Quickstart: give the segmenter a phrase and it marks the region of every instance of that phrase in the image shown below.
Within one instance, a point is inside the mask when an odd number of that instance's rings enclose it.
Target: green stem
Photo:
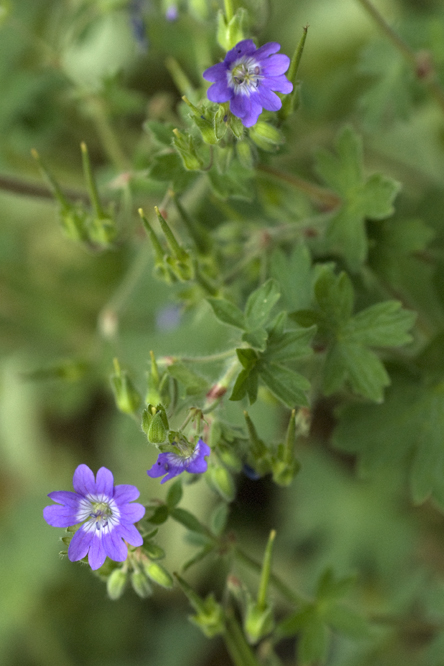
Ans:
[[[50,189],[37,183],[29,182],[13,176],[0,175],[0,190],[14,194],[39,198],[53,200],[54,196]],[[66,199],[72,202],[81,202],[89,205],[89,197],[85,192],[64,188],[61,192]]]
[[[307,599],[302,595],[293,591],[275,574],[271,573],[270,580],[273,585],[282,595],[284,597],[293,604],[298,605],[307,603]],[[234,554],[236,558],[246,566],[255,571],[260,573],[262,569],[261,563],[252,558],[239,547],[235,545],[234,550]]]
[[[308,30],[308,26],[304,26],[303,30],[303,34],[297,47],[291,60],[291,63],[288,71],[286,75],[289,80],[294,83],[295,82],[297,73],[304,48]]]
[[[390,26],[384,18],[369,0],[357,0],[373,19],[395,47],[411,65],[416,73],[418,79],[422,80],[424,84],[444,112],[444,90],[436,79],[435,72],[432,63],[428,61],[425,73],[421,72],[421,54],[416,53]]]
[[[128,270],[122,280],[113,294],[101,311],[99,318],[105,313],[111,312],[116,315],[126,306],[133,291],[145,271],[148,264],[149,256],[145,245],[139,251],[135,259],[131,264]]]
[[[96,216],[100,219],[106,217],[101,204],[96,183],[92,169],[87,146],[85,142],[82,142],[81,145],[83,168],[87,186]]]
[[[210,355],[205,356],[187,357],[176,357],[174,358],[183,362],[198,363],[210,363],[216,361],[220,361],[228,358],[234,356],[232,349],[226,351]]]
[[[251,648],[248,644],[240,627],[232,611],[228,610],[226,612],[226,621],[224,639],[227,649],[235,665],[236,666],[260,666]]]
[[[130,169],[130,164],[125,154],[122,149],[109,120],[105,109],[103,101],[94,97],[89,99],[90,103],[91,115],[101,142],[102,146],[110,160],[118,170],[123,171]]]
[[[288,174],[277,170],[264,164],[260,164],[256,167],[259,171],[270,175],[281,181],[287,182],[306,194],[313,200],[329,209],[336,209],[341,203],[340,197],[331,191],[292,174]]]
[[[273,546],[277,531],[273,530],[270,533],[265,552],[261,575],[257,600],[257,603],[260,610],[265,610],[267,603],[268,588],[271,572],[271,566]]]
[[[411,64],[416,66],[416,54],[411,48],[390,26],[379,12],[369,0],[358,0],[358,1],[378,25],[380,28],[394,45],[404,56]]]
[[[224,0],[224,6],[225,10],[226,22],[229,23],[233,17],[234,15],[234,11],[233,4],[232,0]]]

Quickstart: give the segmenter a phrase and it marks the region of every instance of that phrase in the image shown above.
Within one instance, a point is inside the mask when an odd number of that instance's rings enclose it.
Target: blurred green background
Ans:
[[[87,569],[58,557],[61,533],[45,524],[42,517],[48,491],[71,488],[73,470],[80,463],[112,469],[116,483],[137,484],[143,502],[165,493],[146,473],[156,457],[137,425],[116,411],[108,380],[113,356],[118,355],[143,386],[149,354],[211,353],[227,346],[226,335],[204,304],[185,312],[178,307],[175,293],[152,277],[151,255],[134,216],[125,222],[124,241],[115,251],[92,254],[64,237],[59,228],[56,205],[48,197],[10,192],[10,181],[0,186],[0,663],[10,666],[137,666],[213,665],[229,663],[221,640],[208,641],[185,619],[190,609],[181,592],[158,589],[152,599],[140,600],[129,590],[119,602],[109,601],[102,582]],[[117,0],[3,0],[0,4],[0,173],[20,181],[42,183],[29,151],[35,147],[63,186],[83,190],[79,141],[87,142],[103,192],[123,206],[153,206],[164,195],[160,184],[140,182],[130,198],[120,175],[131,155],[133,168],[143,170],[149,162],[150,138],[141,128],[145,119],[173,119],[180,96],[165,63],[170,55],[178,60],[195,87],[201,86],[201,71],[222,56],[214,38],[216,2],[178,2],[178,21],[165,20],[166,4],[147,0],[140,4],[148,42],[146,50],[136,41],[131,22],[131,3]],[[401,614],[424,606],[441,618],[444,608],[444,519],[431,505],[412,509],[406,497],[402,478],[369,482],[355,478],[352,460],[326,447],[332,428],[330,404],[318,406],[313,436],[301,452],[302,471],[290,489],[275,489],[267,479],[256,483],[240,476],[238,495],[231,510],[231,524],[249,553],[260,559],[270,528],[278,529],[275,568],[289,582],[310,593],[321,570],[330,564],[339,575],[358,571],[360,584],[355,600],[368,611]],[[311,25],[300,72],[303,82],[301,110],[290,120],[287,146],[275,163],[281,168],[311,177],[314,149],[330,145],[338,128],[349,120],[364,134],[367,166],[382,169],[405,184],[402,205],[412,215],[423,215],[439,234],[442,212],[444,154],[442,113],[355,0],[251,0],[246,4],[255,18],[252,29],[259,42],[280,41],[284,53],[292,53],[305,24]],[[393,632],[390,628],[377,628],[371,641],[336,640],[329,665],[444,664],[443,659],[424,661],[427,638],[419,631]],[[444,8],[431,0],[385,1],[377,5],[415,49],[430,48],[437,66],[444,64]],[[158,539],[167,552],[166,566],[173,572],[193,549],[180,526],[161,527]],[[189,570],[187,579],[205,594],[213,585],[220,594],[227,571],[224,562],[211,560]],[[272,404],[250,409],[263,439],[281,435],[286,416]],[[205,521],[217,499],[205,482],[187,487],[183,504]],[[118,338],[112,343],[102,333],[115,302],[119,303]],[[105,140],[108,124],[114,127],[123,156]],[[50,369],[66,360],[65,379],[51,377]],[[283,663],[294,664],[293,646],[282,645]],[[238,573],[254,587],[256,580],[240,569]],[[442,305],[436,302],[436,318],[442,322]],[[231,412],[240,424],[243,415],[237,407]],[[47,378],[29,376],[43,369],[49,373]],[[139,279],[130,291],[135,270]],[[424,298],[419,285],[415,298]]]

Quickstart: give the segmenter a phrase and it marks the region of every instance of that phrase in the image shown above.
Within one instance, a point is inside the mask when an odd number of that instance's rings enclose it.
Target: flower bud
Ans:
[[[253,644],[257,643],[262,638],[271,632],[274,624],[272,610],[269,606],[262,610],[256,602],[251,601],[248,605],[244,623],[245,632],[249,642]]]
[[[190,117],[198,128],[205,143],[210,144],[215,144],[219,141],[216,136],[212,119],[212,115],[205,109],[200,110],[188,100],[187,96],[183,96],[182,98],[192,111]],[[211,115],[211,119],[207,116]]]
[[[162,444],[168,439],[169,426],[167,416],[163,405],[159,404],[156,407],[150,404],[144,409],[142,416],[142,428],[146,435],[149,442],[156,445]]]
[[[175,576],[180,586],[187,597],[190,603],[197,612],[196,614],[188,618],[197,626],[198,626],[205,635],[210,638],[222,633],[225,631],[224,613],[222,607],[216,601],[212,592],[203,600],[182,577],[175,573]]]
[[[173,579],[170,573],[160,564],[156,562],[149,562],[147,559],[143,564],[144,571],[149,578],[154,582],[159,585],[168,589],[172,588],[174,583]]]
[[[159,546],[145,539],[143,548],[143,552],[147,555],[149,559],[153,560],[162,559],[165,557],[165,551]]]
[[[250,128],[249,134],[254,143],[260,148],[268,152],[273,152],[278,148],[276,147],[283,143],[283,137],[280,131],[272,125],[263,121],[258,121],[254,126]]]
[[[236,144],[236,151],[239,161],[245,168],[250,169],[254,168],[254,157],[251,146],[245,141],[238,141]]]
[[[60,224],[65,235],[65,236],[71,240],[83,242],[88,241],[88,233],[86,225],[87,217],[86,211],[81,206],[66,208],[60,207],[59,216]]]
[[[173,130],[174,137],[172,142],[174,146],[181,158],[185,169],[190,170],[200,170],[203,164],[202,160],[197,154],[193,137],[189,134],[185,134],[177,129]]]
[[[116,402],[118,409],[124,413],[131,414],[135,414],[141,403],[141,398],[138,392],[134,386],[126,371],[121,370],[118,360],[114,358],[114,374],[111,375],[110,379]]]
[[[207,478],[210,485],[226,502],[232,502],[235,497],[235,487],[233,479],[229,471],[223,466],[212,466],[208,468]]]
[[[215,114],[214,119],[214,130],[217,141],[219,141],[224,138],[228,128],[227,119],[228,121],[228,106],[225,104],[221,104]]]
[[[290,461],[287,461],[280,456],[279,448],[283,446],[279,444],[277,456],[272,461],[272,477],[274,482],[278,485],[284,487],[289,486],[299,471],[301,466],[298,460],[294,459]]]
[[[131,584],[134,590],[138,596],[142,598],[146,598],[152,595],[152,587],[149,581],[145,575],[142,571],[136,570],[131,573]]]
[[[115,221],[110,217],[95,217],[90,220],[88,227],[88,236],[90,241],[95,244],[106,247],[110,245],[115,239],[117,232]]]
[[[241,7],[228,21],[221,10],[218,15],[217,40],[220,46],[227,51],[233,48],[236,44],[244,39],[243,25],[248,13]]]
[[[108,595],[111,600],[116,600],[120,598],[124,592],[127,583],[128,577],[128,573],[119,568],[113,570],[107,579],[107,591]]]
[[[244,135],[244,126],[241,119],[237,117],[230,113],[228,121],[229,121],[229,126],[232,132],[237,139],[241,139]]]

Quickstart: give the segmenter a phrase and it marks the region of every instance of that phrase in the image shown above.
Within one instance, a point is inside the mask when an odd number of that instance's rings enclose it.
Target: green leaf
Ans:
[[[149,177],[157,181],[163,181],[172,183],[176,192],[183,191],[196,177],[196,172],[187,171],[183,166],[182,161],[177,152],[173,152],[155,156],[149,171]]]
[[[230,398],[231,401],[238,401],[244,398],[248,393],[250,404],[254,404],[256,402],[258,389],[258,374],[256,368],[249,368],[241,371],[238,376],[235,382]]]
[[[336,141],[336,155],[324,151],[318,152],[316,168],[319,174],[330,187],[341,196],[342,204],[338,211],[332,215],[327,232],[327,239],[331,250],[344,257],[351,270],[358,270],[367,257],[368,244],[365,226],[365,219],[381,220],[393,214],[393,202],[400,188],[399,183],[380,174],[375,174],[366,179],[363,168],[362,141],[350,127],[345,127],[339,134]]]
[[[318,581],[316,595],[317,600],[322,601],[330,601],[340,599],[352,589],[356,582],[356,577],[353,575],[338,579],[335,576],[331,567],[328,567],[321,575]]]
[[[299,373],[277,364],[262,362],[259,366],[259,375],[262,381],[277,398],[285,405],[290,408],[297,406],[308,406],[308,401],[305,393],[310,389],[310,382],[303,376]]]
[[[310,343],[316,331],[316,327],[312,326],[309,328],[303,328],[296,330],[287,331],[281,334],[272,333],[269,335],[267,347],[263,357],[266,361],[271,362],[280,363],[309,356],[313,353]]]
[[[145,537],[143,549],[149,558],[153,560],[162,559],[165,557],[165,551],[158,545],[146,540]]]
[[[294,313],[292,318],[305,321],[317,321],[321,339],[328,347],[323,372],[323,387],[326,395],[330,395],[341,389],[344,383],[348,382],[354,392],[377,402],[382,401],[384,388],[389,385],[390,380],[383,364],[375,353],[367,347],[374,346],[384,347],[404,345],[412,340],[411,336],[408,332],[416,318],[416,314],[402,308],[398,301],[387,301],[373,305],[352,316],[354,295],[351,280],[344,271],[337,277],[330,267],[324,267],[315,285],[315,294],[320,312],[313,311],[312,316],[307,313]]]
[[[186,364],[175,362],[167,367],[167,371],[169,375],[177,380],[186,387],[186,393],[189,395],[196,395],[200,393],[207,392],[209,388],[209,384],[206,379],[192,370]]]
[[[169,515],[169,509],[167,505],[162,505],[157,507],[154,512],[148,519],[149,522],[156,525],[163,524],[168,519]]]
[[[328,625],[334,630],[355,639],[367,638],[369,635],[369,628],[368,624],[363,617],[346,606],[339,604],[334,604],[327,607],[323,613],[323,618]]]
[[[182,483],[181,479],[177,479],[169,488],[166,498],[166,501],[169,508],[172,509],[178,504],[179,504],[182,498],[183,492]]]
[[[301,633],[298,644],[298,660],[301,664],[322,663],[326,660],[329,642],[329,632],[325,623],[316,613],[312,617],[306,625]]]
[[[252,349],[246,348],[237,348],[236,351],[239,360],[242,365],[245,369],[251,369],[256,365],[258,358],[257,354]]]
[[[350,405],[341,413],[339,423],[334,434],[333,443],[335,448],[358,455],[360,472],[368,476],[379,474],[384,470],[392,469],[397,475],[402,468],[409,479],[411,493],[414,503],[419,504],[431,496],[444,508],[444,448],[442,436],[444,429],[444,383],[428,387],[422,386],[415,377],[397,376],[392,387],[387,392],[385,402],[379,406]]]
[[[242,335],[242,340],[247,343],[252,347],[258,350],[264,350],[265,348],[268,336],[267,332],[264,328],[260,328],[253,331],[247,332]]]
[[[280,249],[275,249],[272,254],[270,260],[270,273],[280,284],[284,306],[290,311],[308,308],[311,304],[313,293],[313,283],[314,273],[312,266],[310,253],[308,249],[304,244],[300,243],[294,247],[292,253],[289,257]]]
[[[381,402],[383,398],[383,389],[390,384],[390,379],[382,363],[374,352],[361,345],[345,341],[334,343],[328,351],[324,368],[324,389],[325,395],[330,395],[340,389],[345,381],[349,382],[354,392],[377,402]]]
[[[349,320],[352,314],[353,310],[354,297],[353,286],[349,277],[345,271],[336,276],[330,267],[325,267],[320,274],[316,282],[314,289],[317,302],[330,328],[334,329]]]
[[[369,87],[359,98],[359,108],[364,117],[365,124],[370,128],[374,129],[383,123],[385,128],[396,119],[407,119],[412,103],[412,86],[413,72],[403,55],[388,42],[378,40],[369,44],[363,51],[358,66],[358,73],[373,77]]]
[[[412,336],[408,332],[414,324],[417,316],[414,312],[402,309],[402,304],[398,301],[393,300],[379,303],[369,307],[355,315],[346,325],[343,330],[343,334],[349,342],[354,342],[370,346],[379,346],[383,347],[404,345],[412,340]]]
[[[209,298],[207,299],[217,318],[224,323],[241,329],[245,329],[245,321],[243,313],[236,305],[225,299],[219,298]]]
[[[251,293],[246,303],[245,314],[246,329],[249,331],[254,331],[264,326],[268,320],[272,309],[280,297],[279,285],[275,280],[270,279],[258,289]]]
[[[187,529],[194,532],[208,536],[209,530],[191,513],[185,509],[177,507],[171,510],[170,514],[172,518],[181,524]]]
[[[174,137],[173,130],[175,126],[174,124],[155,121],[146,121],[143,125],[143,129],[148,132],[152,133],[156,141],[164,145],[171,146]]]

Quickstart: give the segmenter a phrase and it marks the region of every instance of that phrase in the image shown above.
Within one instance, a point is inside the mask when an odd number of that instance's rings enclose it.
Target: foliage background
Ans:
[[[146,602],[128,592],[118,603],[107,600],[103,584],[86,569],[59,558],[56,533],[41,519],[48,491],[70,487],[74,467],[82,461],[95,469],[102,465],[113,469],[117,483],[133,483],[142,490],[142,501],[163,494],[157,482],[145,476],[156,456],[137,426],[116,411],[107,378],[116,352],[143,385],[147,354],[208,353],[222,349],[226,335],[205,304],[182,312],[172,291],[153,278],[144,235],[128,222],[127,239],[116,251],[95,255],[64,238],[60,231],[53,201],[14,193],[0,191],[0,431],[1,463],[0,520],[0,662],[14,666],[84,665],[89,666],[224,664],[228,658],[220,641],[207,641],[185,618],[189,608],[181,593],[159,590]],[[141,126],[147,117],[173,119],[179,95],[164,61],[172,55],[181,63],[194,85],[201,85],[200,71],[221,56],[214,39],[213,4],[207,22],[198,21],[183,3],[176,23],[166,22],[160,3],[145,3],[148,49],[144,53],[132,34],[128,3],[115,0],[24,0],[0,5],[6,13],[0,32],[0,172],[37,181],[38,173],[29,151],[36,147],[64,186],[83,189],[79,141],[87,141],[100,182],[111,198],[125,201],[125,192],[103,146],[103,116],[108,116],[127,155],[135,155],[133,167],[145,169],[150,139]],[[331,448],[334,398],[317,405],[312,435],[301,448],[302,470],[290,489],[276,489],[267,478],[254,482],[240,475],[230,523],[249,552],[260,559],[269,529],[278,529],[275,569],[292,584],[311,594],[324,566],[332,566],[339,575],[358,572],[359,588],[354,601],[369,614],[389,613],[397,617],[422,613],[441,626],[444,620],[443,514],[431,501],[417,508],[411,506],[401,468],[398,474],[383,469],[371,480],[357,477],[354,457]],[[348,121],[364,136],[367,170],[380,169],[403,183],[397,216],[424,219],[435,238],[435,262],[441,264],[444,140],[442,110],[413,77],[408,67],[355,0],[271,0],[266,7],[251,0],[250,5],[257,13],[259,42],[280,41],[284,53],[292,53],[304,25],[311,25],[300,72],[303,81],[302,106],[289,123],[287,145],[272,165],[315,180],[313,152],[321,146],[331,148],[337,130]],[[441,650],[426,654],[434,629],[414,622],[407,626],[374,626],[373,641],[336,640],[329,665],[442,664]],[[443,274],[416,257],[398,258],[390,253],[383,268],[409,298],[408,306],[425,311],[424,328],[431,337],[443,327]],[[430,48],[439,73],[444,63],[444,10],[438,1],[378,2],[378,6],[415,49]],[[33,381],[25,375],[62,359],[88,359],[88,370],[79,377]],[[285,414],[271,401],[249,410],[264,441],[285,429]],[[162,529],[159,541],[166,548],[169,571],[177,569],[192,547],[177,524]],[[224,564],[213,560],[189,571],[189,580],[203,592],[223,584]],[[205,520],[217,500],[204,482],[187,488],[184,505]],[[117,348],[99,334],[103,315],[122,297]],[[140,184],[133,199],[147,208],[159,202],[162,186],[148,181]],[[138,282],[127,298],[120,285],[136,261],[140,266]],[[281,215],[291,216],[304,199],[295,196]],[[294,664],[293,646],[283,642],[282,659]],[[236,405],[231,417],[241,423]],[[253,586],[255,579],[240,571]]]

